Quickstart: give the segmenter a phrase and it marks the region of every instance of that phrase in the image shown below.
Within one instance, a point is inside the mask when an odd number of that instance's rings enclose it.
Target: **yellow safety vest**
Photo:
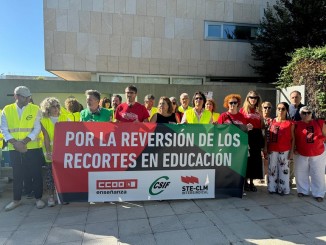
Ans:
[[[186,111],[186,119],[187,123],[192,124],[209,124],[211,122],[212,114],[211,112],[207,110],[203,110],[200,120],[198,121],[196,114],[194,110],[195,109],[191,109]]]
[[[190,107],[189,105],[188,107],[185,111],[184,108],[181,106],[179,106],[178,109],[179,112],[184,113],[184,112],[190,110],[188,109],[192,109],[191,105]]]
[[[80,112],[77,112],[73,113],[68,113],[66,114],[67,118],[69,118],[70,121],[75,122],[79,122],[80,120]]]
[[[3,146],[4,138],[3,134],[1,133],[1,129],[0,131],[0,150],[1,150]],[[1,119],[1,114],[2,110],[0,110],[0,117]]]
[[[157,113],[158,109],[157,107],[152,107],[150,113],[150,117],[148,118],[149,122],[150,120],[155,113]]]
[[[41,119],[41,123],[44,128],[47,132],[49,136],[50,142],[51,150],[53,149],[53,145],[54,135],[55,123],[54,125],[50,118],[46,117],[45,117]],[[58,117],[58,122],[63,122],[68,121],[68,115],[66,114],[60,114],[59,119]],[[46,153],[45,145],[43,143],[43,152]],[[52,162],[50,161],[49,161],[46,159],[47,162]]]
[[[217,122],[220,115],[220,113],[213,112],[213,122]]]
[[[3,110],[6,117],[9,132],[15,140],[22,140],[26,138],[32,131],[34,127],[34,123],[36,119],[37,115],[39,111],[39,107],[31,103],[27,104],[20,118],[19,117],[18,112],[16,107],[16,103],[5,106]],[[40,148],[39,137],[27,143],[27,149],[33,149]],[[9,150],[14,150],[13,144],[9,143],[8,146]]]

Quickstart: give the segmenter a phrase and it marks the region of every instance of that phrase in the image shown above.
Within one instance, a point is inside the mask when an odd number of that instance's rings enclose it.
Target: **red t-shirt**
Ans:
[[[261,121],[261,117],[260,113],[255,110],[257,109],[250,109],[250,113],[245,112],[243,108],[240,108],[239,112],[244,115],[244,116],[247,120],[247,122],[252,124],[254,129],[255,128],[261,129],[262,127]]]
[[[282,122],[278,122],[274,119],[269,126],[267,134],[268,134],[267,139],[268,147],[268,151],[279,152],[283,152],[288,151],[290,150],[292,145],[291,146],[292,141],[291,128],[293,124],[291,121],[287,120]]]
[[[133,122],[137,120],[140,122],[142,122],[150,116],[146,108],[141,104],[137,102],[135,104],[130,107],[127,103],[123,103],[118,106],[115,112],[115,118],[117,121],[124,122]]]
[[[217,124],[236,124],[240,125],[245,124],[245,125],[247,124],[247,120],[242,114],[238,112],[237,114],[232,114],[228,112],[223,112],[219,117],[217,122],[219,123]],[[230,119],[231,117],[232,121]]]
[[[322,135],[322,129],[324,121],[320,119],[316,119],[318,120],[312,120],[308,123],[302,122],[304,121],[299,121],[295,122],[296,126],[295,127],[295,133],[296,149],[300,155],[307,156],[316,156],[321,155],[324,151],[325,146],[324,145],[325,136]]]

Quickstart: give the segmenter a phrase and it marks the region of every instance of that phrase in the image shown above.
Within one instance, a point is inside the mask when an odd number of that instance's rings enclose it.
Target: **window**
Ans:
[[[258,25],[243,24],[225,23],[221,22],[217,22],[205,21],[205,39],[208,40],[223,40],[244,41],[250,41],[255,40],[258,32]]]

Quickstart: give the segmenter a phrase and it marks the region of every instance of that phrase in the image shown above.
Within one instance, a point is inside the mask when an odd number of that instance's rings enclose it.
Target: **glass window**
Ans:
[[[169,84],[169,77],[137,77],[137,83],[141,83],[156,84]]]
[[[208,40],[227,40],[242,41],[246,41],[255,40],[256,37],[258,32],[258,25],[242,24],[227,23],[207,21],[205,23],[205,39]]]
[[[131,84],[134,83],[134,77],[132,76],[122,76],[106,75],[101,75],[99,76],[99,80],[100,82],[104,82],[121,83],[127,83]]]
[[[183,78],[175,77],[177,78],[172,78],[171,84],[184,84],[197,85],[201,85],[203,83],[203,79],[201,78]]]
[[[221,37],[221,29],[222,31],[221,25],[208,25],[208,37]]]

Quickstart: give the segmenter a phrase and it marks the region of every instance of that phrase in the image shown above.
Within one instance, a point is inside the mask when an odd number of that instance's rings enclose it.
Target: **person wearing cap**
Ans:
[[[307,106],[303,106],[299,112],[302,119],[301,121],[296,122],[294,134],[295,136],[295,141],[294,154],[296,183],[298,195],[300,197],[309,195],[311,190],[312,195],[318,202],[322,202],[325,194],[325,172],[326,156],[324,142],[326,138],[326,128],[325,121],[320,119],[313,119],[313,111],[311,107]]]
[[[149,94],[145,96],[144,101],[144,105],[150,115],[151,116],[147,119],[150,121],[150,120],[154,114],[156,114],[158,112],[158,108],[156,107],[154,107],[155,102],[155,98],[154,95],[150,94]]]
[[[36,200],[36,207],[40,209],[45,207],[45,204],[42,200],[43,187],[42,170],[42,166],[44,162],[44,157],[41,146],[40,148],[39,136],[41,129],[40,118],[41,120],[41,114],[38,106],[30,103],[31,93],[27,87],[23,86],[15,87],[14,93],[15,103],[5,106],[1,115],[1,129],[5,139],[8,143],[9,155],[13,170],[13,201],[8,204],[5,208],[5,211],[9,211],[16,208],[21,204],[21,200],[24,177],[25,175],[30,176],[33,180],[33,189]]]
[[[113,111],[102,107],[100,107],[100,93],[96,90],[88,90],[86,91],[85,92],[86,98],[87,108],[81,111],[80,115],[81,117],[81,121],[88,122],[86,121],[106,122],[111,122],[112,120],[113,115]]]

